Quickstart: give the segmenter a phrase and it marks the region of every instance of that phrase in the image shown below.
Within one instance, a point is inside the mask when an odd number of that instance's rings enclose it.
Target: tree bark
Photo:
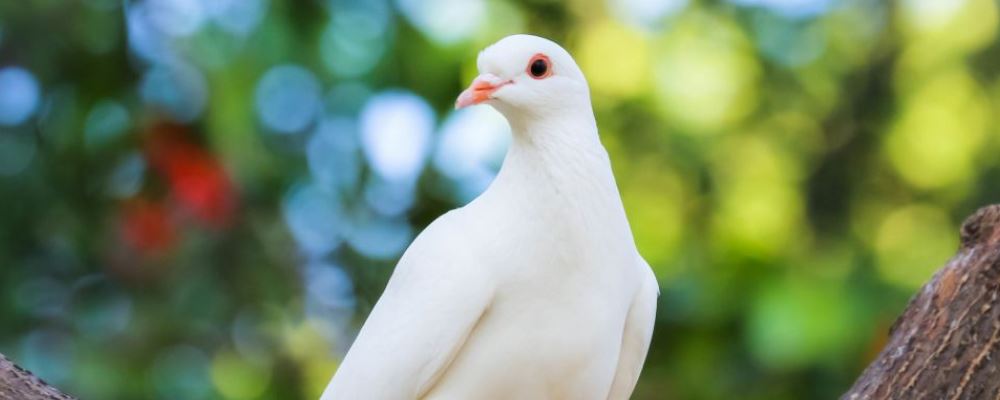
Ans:
[[[966,220],[961,229],[961,246],[956,256],[937,272],[912,300],[903,314],[890,329],[890,339],[880,354],[866,369],[841,400],[896,399],[960,400],[967,399],[1000,399],[1000,288],[1000,204],[981,209]]]
[[[43,381],[32,374],[16,365],[0,354],[0,400],[72,400],[73,398],[50,386]]]

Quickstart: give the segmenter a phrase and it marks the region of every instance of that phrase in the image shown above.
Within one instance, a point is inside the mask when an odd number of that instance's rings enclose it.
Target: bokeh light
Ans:
[[[363,197],[371,209],[384,216],[400,216],[410,208],[414,204],[416,197],[416,186],[411,183],[390,182],[377,178],[372,178],[367,181],[363,190]]]
[[[74,343],[68,335],[60,331],[39,329],[29,333],[21,341],[19,357],[23,367],[35,372],[41,376],[45,376],[48,382],[58,385],[67,381],[71,376],[73,369],[73,347]]]
[[[361,173],[359,140],[355,121],[345,118],[328,118],[321,121],[306,146],[307,159],[310,171],[317,184],[329,191],[335,191],[349,192],[357,187]]]
[[[789,369],[807,364],[818,360],[835,359],[839,350],[850,345],[862,335],[852,326],[855,301],[846,298],[833,287],[806,281],[777,282],[773,287],[764,288],[752,308],[750,319],[750,346],[756,357],[766,365],[779,369]]]
[[[32,116],[38,106],[41,96],[39,84],[34,76],[28,71],[20,67],[7,67],[0,69],[0,125],[17,125],[22,123]]]
[[[372,168],[380,177],[391,182],[412,182],[421,171],[429,151],[434,123],[434,113],[428,104],[420,97],[404,91],[387,91],[374,96],[367,102],[360,114],[360,128],[362,148],[368,162]]]
[[[984,91],[962,68],[954,67],[943,71],[932,79],[921,82],[920,87],[912,88],[904,101],[904,107],[893,129],[887,137],[886,150],[891,161],[906,180],[919,187],[930,188],[946,187],[974,177],[974,162],[976,153],[980,150],[987,135],[988,107]]]
[[[313,184],[302,184],[291,188],[284,202],[284,215],[293,236],[300,247],[307,253],[314,256],[321,256],[335,249],[341,243],[341,227],[344,222],[344,217],[335,196]]]
[[[827,45],[826,32],[816,24],[805,24],[795,21],[787,20],[767,14],[759,14],[754,16],[753,28],[758,39],[758,46],[763,55],[779,64],[791,67],[801,67],[817,60],[826,50]]]
[[[401,13],[418,29],[435,41],[445,44],[451,44],[458,41],[469,38],[487,17],[486,1],[482,0],[397,0]]]
[[[407,222],[398,218],[389,218],[377,216],[360,216],[355,223],[347,240],[353,249],[369,258],[376,260],[389,260],[398,258],[409,244],[414,235],[413,230]]]
[[[625,26],[609,22],[593,25],[582,32],[581,45],[577,53],[577,59],[586,74],[591,88],[598,93],[622,96],[632,96],[645,91],[651,82],[650,64],[652,57],[650,53],[650,43],[646,36]],[[609,58],[608,54],[613,54],[614,58]]]
[[[224,397],[228,399],[241,399],[261,397],[270,385],[271,375],[271,370],[265,366],[240,357],[240,356],[230,351],[224,350],[215,355],[211,362],[211,377],[217,391]]]
[[[208,369],[210,360],[206,354],[198,348],[188,345],[180,345],[164,349],[152,364],[150,375],[155,390],[156,398],[163,399],[174,399],[178,398],[193,399],[204,399],[213,398],[214,394],[208,374]]]
[[[328,25],[321,37],[319,44],[319,51],[326,66],[336,75],[346,77],[356,77],[369,72],[379,61],[388,49],[392,15],[388,5],[381,0],[344,4],[334,9]]]
[[[341,267],[328,263],[309,263],[305,268],[303,276],[306,287],[306,315],[318,321],[327,321],[326,332],[332,340],[345,340],[348,334],[343,329],[350,321],[354,314],[356,303],[355,295],[351,277]]]
[[[141,188],[146,167],[145,159],[139,153],[129,153],[124,155],[113,171],[108,177],[107,188],[107,192],[111,195],[118,198],[126,198],[131,197],[137,193]]]
[[[719,209],[714,224],[721,237],[730,242],[729,246],[739,248],[742,253],[764,257],[773,255],[797,241],[805,240],[804,233],[798,228],[804,213],[803,199],[797,185],[797,177],[794,173],[802,168],[773,144],[758,137],[745,137],[731,140],[717,151],[716,167],[719,201]],[[731,163],[732,159],[739,159],[746,164]]]
[[[205,7],[205,11],[212,19],[212,21],[228,32],[241,36],[247,36],[254,30],[264,17],[268,7],[268,0],[217,0],[210,2],[202,3],[202,7]]]
[[[296,65],[282,65],[271,68],[260,80],[255,91],[255,105],[261,121],[268,129],[278,133],[293,133],[301,131],[311,124],[320,108],[320,86],[315,76],[309,70]]]
[[[95,104],[91,109],[84,123],[84,136],[88,147],[97,148],[107,145],[125,133],[130,126],[130,118],[128,110],[120,103],[113,100],[106,99]]]
[[[437,147],[434,152],[433,161],[435,168],[456,183],[455,201],[462,204],[467,203],[484,191],[494,178],[502,161],[511,138],[509,126],[504,118],[494,109],[483,107],[477,107],[453,111],[443,122],[438,136]]]
[[[207,16],[202,2],[195,0],[144,0],[145,10],[149,19],[155,26],[159,30],[173,36],[188,36],[193,34],[201,27]]]
[[[202,73],[192,65],[180,61],[168,64],[162,64],[151,68],[144,74],[140,87],[140,92],[145,103],[160,112],[179,122],[191,122],[200,116],[206,106],[208,94],[207,84]]]
[[[702,12],[691,12],[680,19],[665,40],[655,52],[658,56],[654,61],[657,93],[661,101],[665,115],[684,129],[696,132],[712,132],[736,123],[756,108],[756,95],[759,66],[741,29],[732,22],[721,17],[708,15]]]
[[[152,22],[148,10],[148,5],[144,2],[135,2],[123,3],[124,5],[129,50],[148,62],[168,61],[177,57],[170,45],[169,38]]]
[[[641,27],[652,29],[659,28],[664,18],[679,12],[688,4],[689,0],[608,0],[609,6],[612,12],[621,19],[626,22]]]
[[[954,225],[943,211],[933,206],[915,204],[901,207],[886,216],[880,223],[875,244],[878,258],[878,270],[884,278],[893,283],[912,288],[916,288],[928,281],[933,272],[941,266],[953,254],[958,245],[957,237],[950,228]]]
[[[788,18],[805,18],[814,17],[827,11],[832,5],[838,3],[834,0],[729,0],[736,4],[747,6],[762,7]]]
[[[644,258],[651,266],[659,279],[673,279],[680,268],[675,262],[684,233],[685,211],[689,195],[687,186],[677,172],[652,159],[647,159],[637,164],[634,171],[623,183],[622,199],[628,213],[630,224],[637,239],[637,247]]]

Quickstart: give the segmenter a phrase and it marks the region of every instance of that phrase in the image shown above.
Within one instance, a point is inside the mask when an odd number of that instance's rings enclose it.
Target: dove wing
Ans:
[[[616,374],[608,398],[610,400],[619,400],[628,399],[633,391],[643,366],[649,347],[654,326],[657,300],[659,293],[658,284],[652,271],[648,264],[640,258],[645,275],[641,287],[633,301],[628,314],[622,338],[622,344]]]
[[[491,302],[493,290],[482,270],[472,264],[470,248],[465,245],[453,219],[441,218],[423,232],[407,250],[397,266],[385,290],[320,400],[385,400],[416,399],[425,395],[439,380],[457,354]]]

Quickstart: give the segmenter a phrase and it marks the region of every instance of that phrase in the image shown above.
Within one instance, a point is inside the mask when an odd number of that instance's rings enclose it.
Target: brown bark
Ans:
[[[966,220],[961,229],[961,246],[956,256],[937,272],[913,299],[890,331],[890,339],[875,361],[871,363],[842,400],[880,399],[947,400],[974,399],[1000,399],[1000,204],[982,208]]]
[[[72,400],[73,398],[50,386],[27,371],[14,364],[0,354],[0,400]]]

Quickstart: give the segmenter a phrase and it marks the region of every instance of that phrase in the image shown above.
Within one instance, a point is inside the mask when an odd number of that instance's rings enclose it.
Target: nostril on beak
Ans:
[[[512,83],[512,81],[503,81],[498,77],[491,74],[482,74],[473,80],[469,87],[460,94],[456,101],[455,107],[458,109],[482,103],[489,100],[497,90],[506,85]]]

